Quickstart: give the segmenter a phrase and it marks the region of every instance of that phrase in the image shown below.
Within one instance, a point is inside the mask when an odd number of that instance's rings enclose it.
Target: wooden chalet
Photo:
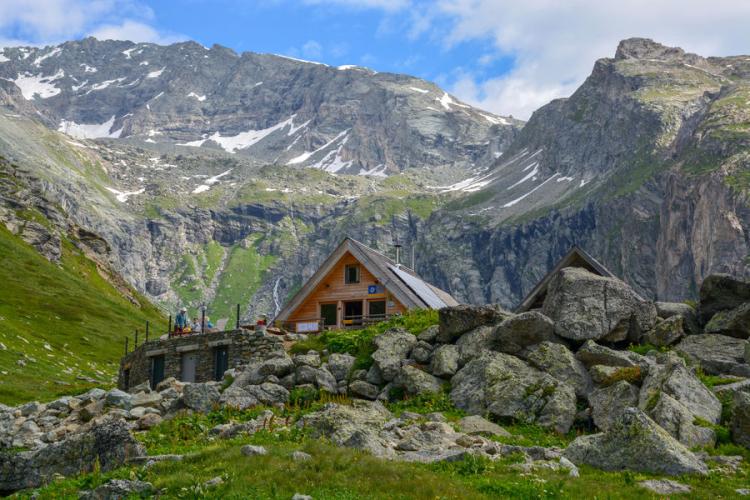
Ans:
[[[351,238],[346,238],[331,254],[290,301],[284,307],[275,318],[276,323],[288,330],[302,333],[319,331],[326,328],[360,327],[365,324],[383,320],[392,315],[415,309],[438,309],[459,304],[448,293],[424,281],[412,270],[396,262],[379,252]]]
[[[515,310],[516,313],[520,313],[535,309],[541,308],[547,293],[547,289],[550,281],[562,268],[575,267],[582,268],[600,276],[607,277],[614,277],[616,276],[594,258],[582,249],[577,246],[573,246],[570,250],[538,284],[531,291]]]

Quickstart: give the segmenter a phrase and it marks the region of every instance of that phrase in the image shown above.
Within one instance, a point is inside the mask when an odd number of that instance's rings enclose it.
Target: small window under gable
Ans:
[[[345,266],[345,284],[355,284],[360,282],[360,266],[357,264],[350,264]]]

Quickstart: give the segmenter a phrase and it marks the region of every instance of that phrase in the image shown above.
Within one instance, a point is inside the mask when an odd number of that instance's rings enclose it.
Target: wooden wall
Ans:
[[[339,261],[329,273],[298,308],[289,317],[288,321],[298,321],[308,319],[320,319],[320,303],[338,303],[338,321],[340,327],[343,314],[343,302],[358,300],[386,300],[386,314],[404,313],[407,309],[401,304],[386,290],[384,294],[372,295],[368,294],[368,286],[378,284],[377,280],[354,256],[347,252]],[[360,264],[360,282],[355,284],[346,284],[344,280],[345,266],[351,264]],[[393,303],[393,307],[388,307],[389,300]],[[365,306],[364,315],[368,310]]]

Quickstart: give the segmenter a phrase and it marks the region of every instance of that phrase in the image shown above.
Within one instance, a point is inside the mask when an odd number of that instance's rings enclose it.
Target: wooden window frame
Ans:
[[[359,264],[346,264],[345,267],[344,278],[344,282],[346,285],[353,284],[359,284],[361,281],[361,268]],[[349,272],[350,268],[356,269],[356,281],[349,281]]]

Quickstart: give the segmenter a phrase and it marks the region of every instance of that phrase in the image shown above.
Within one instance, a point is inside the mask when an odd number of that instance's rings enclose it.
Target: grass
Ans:
[[[0,356],[0,402],[11,405],[34,399],[49,400],[61,395],[82,392],[95,385],[108,385],[116,374],[119,358],[122,354],[124,338],[133,335],[134,329],[144,330],[146,320],[150,321],[153,328],[166,327],[166,321],[161,313],[143,297],[122,283],[119,290],[98,271],[95,263],[88,259],[69,241],[63,240],[60,265],[48,261],[33,248],[0,226],[0,282]],[[100,381],[96,383],[84,381],[83,377]],[[16,363],[22,359],[26,364],[25,368]]]
[[[372,342],[375,337],[392,328],[402,328],[411,333],[417,335],[429,327],[438,324],[438,312],[433,310],[416,310],[407,313],[359,330],[336,330],[328,331],[316,336],[312,336],[306,341],[297,342],[291,349],[291,353],[304,353],[310,350],[321,351],[325,349],[332,353],[347,353],[357,357],[354,369],[370,368],[372,361],[371,356],[375,349]]]

